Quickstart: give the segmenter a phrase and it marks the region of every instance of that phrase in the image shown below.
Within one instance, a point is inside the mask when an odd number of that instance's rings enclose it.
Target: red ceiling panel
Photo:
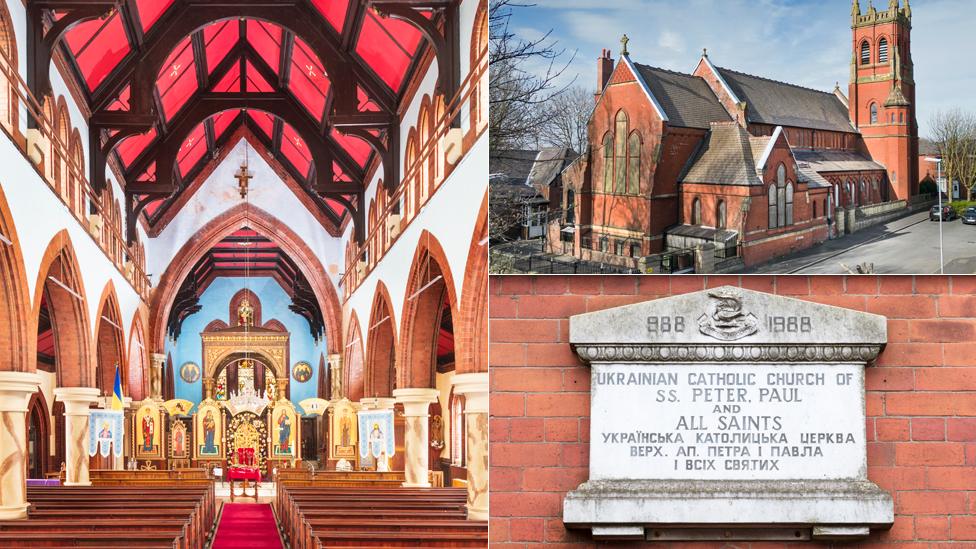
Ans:
[[[283,132],[281,149],[286,158],[290,161],[300,174],[307,175],[311,164],[311,158],[307,146],[293,127],[285,122]]]
[[[349,0],[312,0],[313,4],[338,33],[342,34],[345,17],[348,7]]]
[[[282,29],[276,25],[255,20],[248,20],[246,25],[247,39],[250,44],[259,54],[268,66],[272,68],[279,75],[280,63],[280,57],[282,38]]]
[[[404,78],[421,39],[421,34],[416,28],[404,22],[387,18],[380,18],[372,10],[368,10],[364,18],[363,25],[355,50],[393,90],[398,90]]]
[[[205,131],[203,123],[200,123],[191,131],[187,138],[181,146],[177,154],[177,162],[181,175],[186,175],[189,171],[203,156],[207,150]]]
[[[292,55],[289,88],[315,119],[321,119],[324,113],[325,101],[329,90],[330,84],[322,63],[309,46],[302,40],[296,37]]]
[[[232,93],[240,91],[240,83],[241,73],[239,64],[235,64],[213,88],[214,91],[220,93]]]
[[[137,8],[144,32],[148,31],[168,8],[173,4],[174,0],[136,0]]]
[[[132,163],[146,148],[156,137],[156,131],[154,127],[148,132],[127,138],[118,145],[116,149],[125,167],[128,168]]]
[[[361,112],[379,112],[380,110],[378,106],[361,87],[357,86],[357,100],[358,110]]]
[[[332,128],[331,135],[350,155],[361,167],[365,167],[366,162],[371,152],[371,147],[364,141],[356,137],[348,136]]]
[[[215,139],[220,139],[229,126],[240,113],[240,109],[233,109],[231,110],[225,111],[218,114],[213,117],[214,123],[214,133]]]
[[[146,206],[144,210],[148,216],[153,217],[159,209],[163,204],[164,200],[160,199],[159,200],[155,200],[151,202]]]
[[[248,111],[247,114],[251,119],[260,129],[268,139],[272,139],[274,119],[270,114],[259,111]]]
[[[270,93],[274,91],[274,89],[268,81],[257,70],[250,61],[247,61],[245,65],[246,77],[246,91],[250,93]]]
[[[209,25],[203,29],[204,39],[208,69],[208,73],[212,74],[215,68],[219,65],[234,46],[239,41],[239,24],[237,20],[228,20]]]
[[[194,55],[191,40],[187,36],[172,52],[158,75],[157,85],[162,102],[165,117],[168,121],[179,111],[198,88],[194,65]]]
[[[130,93],[131,93],[130,86],[126,86],[118,97],[115,97],[107,108],[109,111],[128,111],[130,107],[129,105]]]
[[[73,54],[89,90],[94,90],[115,67],[131,50],[118,10],[106,20],[97,19],[86,21],[74,26],[66,35],[67,44]]]

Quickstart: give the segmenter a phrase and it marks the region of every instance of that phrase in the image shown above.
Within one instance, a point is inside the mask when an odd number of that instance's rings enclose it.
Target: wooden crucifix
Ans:
[[[249,181],[253,178],[253,174],[249,171],[246,163],[242,164],[235,176],[239,184],[239,192],[242,199],[246,198],[249,190]]]

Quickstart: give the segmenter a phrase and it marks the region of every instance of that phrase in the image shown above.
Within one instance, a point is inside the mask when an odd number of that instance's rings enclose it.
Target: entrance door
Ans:
[[[316,417],[310,418],[301,418],[302,423],[301,436],[301,459],[304,461],[314,461],[318,459],[318,446],[317,442]]]
[[[35,479],[39,479],[44,478],[44,459],[46,459],[46,444],[45,446],[39,415],[32,410],[29,415],[28,436],[28,478]]]

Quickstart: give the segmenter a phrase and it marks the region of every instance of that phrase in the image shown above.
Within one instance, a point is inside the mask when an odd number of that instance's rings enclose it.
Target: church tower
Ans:
[[[890,200],[907,199],[918,192],[918,128],[916,119],[914,74],[911,53],[911,9],[908,0],[901,7],[899,0],[889,0],[887,9],[879,12],[869,0],[867,13],[861,13],[860,0],[853,0],[852,9],[853,52],[852,56],[849,103],[851,121],[860,130],[869,153],[873,159],[887,167],[891,192],[888,196]]]

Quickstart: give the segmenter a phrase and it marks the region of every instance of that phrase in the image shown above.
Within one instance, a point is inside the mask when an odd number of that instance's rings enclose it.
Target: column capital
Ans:
[[[422,388],[405,388],[393,390],[393,395],[398,403],[403,404],[404,410],[404,416],[410,417],[417,416],[427,416],[429,411],[429,405],[438,400],[439,393],[436,389]]]
[[[455,375],[452,380],[452,384],[456,393],[465,396],[465,403],[464,408],[466,412],[475,413],[488,413],[489,374],[485,372],[480,373],[468,373]]]
[[[165,363],[167,355],[163,353],[151,353],[150,358],[154,365],[157,364],[161,365],[161,364]]]
[[[89,416],[90,412],[89,408],[91,404],[98,402],[100,395],[99,389],[86,387],[60,387],[54,389],[55,399],[64,403],[66,416],[77,415]]]
[[[39,387],[41,380],[39,374],[24,372],[0,372],[0,412],[26,412],[31,396]]]

